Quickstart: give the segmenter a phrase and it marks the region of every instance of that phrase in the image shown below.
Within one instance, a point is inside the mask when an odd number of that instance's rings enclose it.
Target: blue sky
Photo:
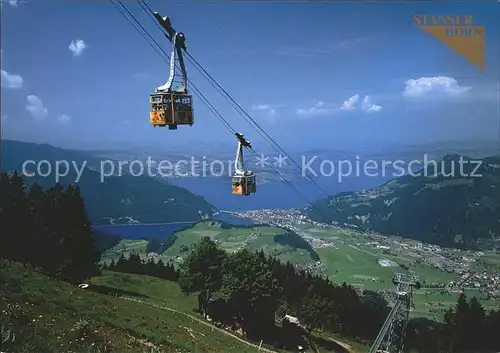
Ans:
[[[148,0],[152,9],[170,17],[175,28],[185,33],[188,50],[279,144],[286,148],[372,146],[397,143],[423,143],[448,140],[494,140],[498,138],[498,80],[500,76],[500,27],[498,23],[500,3],[438,3],[242,2],[171,2]],[[115,8],[109,1],[25,1],[3,0],[1,24],[2,34],[2,137],[79,148],[105,147],[117,143],[134,145],[163,142],[165,147],[201,143],[233,143],[234,138],[195,95],[195,126],[180,126],[176,132],[149,126],[149,94],[168,79],[168,66]],[[417,14],[472,14],[475,23],[486,27],[486,71],[482,72],[463,57],[417,28],[411,20]],[[258,146],[265,145],[257,133],[212,87],[188,62],[188,76],[196,86],[217,108],[234,128],[241,131]],[[169,53],[170,47],[157,27],[135,1],[125,0],[125,5]]]

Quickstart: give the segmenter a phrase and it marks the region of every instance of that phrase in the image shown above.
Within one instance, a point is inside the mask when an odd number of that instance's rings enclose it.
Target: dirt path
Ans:
[[[249,346],[254,347],[258,349],[260,347],[257,345],[249,342],[243,339],[232,333],[218,327],[206,321],[189,314],[182,312],[172,308],[162,306],[130,297],[120,296],[119,298],[140,303],[147,305],[179,314],[189,318],[197,322],[220,332],[226,335],[230,336],[239,341]],[[274,353],[278,353],[278,352],[262,347],[261,347],[259,352]]]
[[[327,339],[332,341],[333,342],[334,342],[340,346],[344,349],[349,353],[355,353],[352,349],[352,347],[348,344],[335,339],[331,337],[326,337]]]
[[[175,309],[171,308],[140,300],[132,297],[120,296],[119,298],[140,303],[147,305],[179,314],[189,318],[199,323],[218,331],[239,341],[249,346],[254,347],[258,349],[259,346],[243,339],[232,333],[218,327],[204,320],[197,317],[180,311]],[[352,347],[348,344],[328,336],[324,336],[324,337],[340,346],[345,349],[349,353],[355,353]],[[262,347],[261,347],[259,352],[272,353],[278,353],[278,352]]]

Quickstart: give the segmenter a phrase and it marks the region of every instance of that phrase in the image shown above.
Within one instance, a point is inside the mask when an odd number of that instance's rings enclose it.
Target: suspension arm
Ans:
[[[157,12],[152,13],[156,19],[159,23],[162,28],[166,31],[165,35],[169,40],[172,44],[172,50],[170,60],[170,73],[168,81],[163,85],[157,88],[157,91],[170,91],[172,86],[175,75],[175,54],[179,60],[180,67],[182,76],[183,90],[185,93],[187,90],[187,75],[182,53],[182,50],[186,50],[185,39],[185,35],[181,32],[177,32],[172,26],[169,17],[163,17]]]
[[[183,85],[185,93],[187,90],[187,85],[188,81],[187,76],[187,72],[185,66],[182,52],[182,48],[179,46],[176,47],[177,54],[179,61],[180,69],[181,67]],[[177,36],[177,40],[179,39],[178,37],[182,34],[180,33],[179,33],[175,36]]]
[[[235,165],[235,174],[238,175],[245,175],[244,165],[243,158],[243,147],[241,143],[239,141],[237,144],[237,148],[235,162],[234,167]]]

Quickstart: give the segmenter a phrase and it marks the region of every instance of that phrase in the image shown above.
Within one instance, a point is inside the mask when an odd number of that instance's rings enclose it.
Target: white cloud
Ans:
[[[305,109],[303,108],[296,111],[297,115],[309,116],[326,115],[330,115],[338,112],[339,111],[349,111],[356,110],[360,98],[360,94],[355,94],[348,99],[343,102],[340,106],[334,103],[326,103],[321,101],[317,103],[313,106],[309,108]],[[371,102],[370,96],[365,96],[361,104],[361,108],[365,113],[379,112],[382,108],[382,107]]]
[[[378,112],[383,109],[382,108],[382,107],[378,105],[372,103],[370,98],[369,96],[365,96],[362,102],[362,107],[361,105],[362,110],[363,110],[368,113],[374,112]]]
[[[271,109],[271,106],[266,104],[261,104],[257,105],[253,105],[252,108],[254,110],[267,110]]]
[[[354,110],[357,102],[358,102],[359,98],[359,94],[355,94],[355,95],[351,97],[347,100],[343,102],[342,107],[341,105],[340,110],[348,111],[350,110]]]
[[[269,109],[271,110],[267,111],[268,116],[271,117],[271,118],[276,116],[277,112],[277,111],[273,109]]]
[[[63,114],[58,116],[58,121],[62,123],[69,122],[71,120],[70,116]]]
[[[334,53],[341,51],[352,49],[370,40],[370,38],[364,37],[355,38],[335,39],[325,43],[317,43],[313,46],[299,45],[287,45],[279,47],[275,52],[279,55],[304,57],[308,58],[315,57],[322,55],[326,55]]]
[[[261,112],[265,115],[270,118],[274,118],[277,114],[277,109],[283,107],[283,105],[276,104],[272,105],[268,104],[258,104],[252,106],[252,110]]]
[[[41,99],[34,95],[31,95],[27,96],[27,101],[26,110],[31,113],[34,118],[38,120],[42,120],[45,119],[48,114],[48,112],[47,107],[46,109],[43,102]]]
[[[23,78],[19,75],[11,74],[4,70],[1,70],[1,86],[5,88],[18,89],[22,88],[23,84]]]
[[[78,39],[75,41],[76,40],[71,41],[71,42],[69,46],[70,51],[72,52],[74,56],[80,56],[85,48],[87,48],[87,44],[83,41],[85,40]]]
[[[309,108],[305,109],[304,108],[296,110],[298,115],[306,116],[310,116],[327,115],[332,113],[335,112],[336,108],[337,107],[333,104],[327,103],[320,101],[313,106]]]
[[[3,3],[6,3],[13,7],[18,7],[18,6],[20,2],[20,0],[0,0],[0,3],[3,8]]]
[[[405,88],[403,92],[403,96],[408,97],[418,97],[426,95],[438,95],[459,96],[469,91],[472,87],[466,87],[460,86],[454,77],[439,76],[437,77],[423,77],[416,79],[410,79],[405,82]]]

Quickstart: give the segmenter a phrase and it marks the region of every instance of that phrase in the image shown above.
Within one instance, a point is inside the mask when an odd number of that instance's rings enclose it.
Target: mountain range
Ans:
[[[373,232],[410,238],[437,245],[451,247],[474,248],[489,247],[499,242],[500,228],[500,156],[479,159],[453,154],[445,156],[439,163],[430,164],[417,175],[407,175],[391,180],[376,188],[338,194],[326,199],[320,200],[304,208],[304,212],[316,221],[332,221]],[[462,169],[459,168],[462,160]]]
[[[34,161],[25,165],[25,179],[28,184],[35,182],[46,188],[51,187],[57,182],[64,186],[77,183],[80,187],[85,200],[88,214],[91,221],[95,225],[135,222],[153,223],[160,222],[196,221],[206,217],[215,212],[215,208],[202,197],[194,194],[184,188],[172,185],[150,177],[146,175],[134,176],[127,173],[105,177],[101,172],[99,158],[86,152],[58,148],[45,144],[38,144],[7,140],[1,140],[1,170],[5,172],[11,172],[15,170],[22,174],[23,163],[27,161]],[[56,178],[56,167],[59,163],[61,177]],[[67,172],[62,161],[66,161],[69,166]],[[37,166],[42,166],[41,170],[37,172]],[[46,160],[45,165],[39,163]],[[49,163],[51,169],[49,173]]]

